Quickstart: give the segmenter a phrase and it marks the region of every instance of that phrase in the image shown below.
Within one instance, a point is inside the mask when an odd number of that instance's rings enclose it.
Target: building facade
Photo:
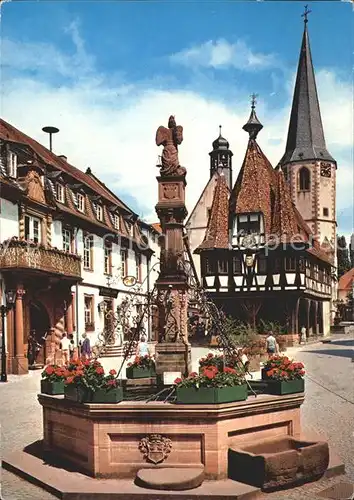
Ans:
[[[306,19],[304,30],[290,120],[286,150],[277,168],[273,168],[256,141],[257,135],[263,127],[257,118],[254,100],[250,117],[243,129],[249,134],[249,141],[244,161],[234,186],[230,186],[230,178],[222,163],[216,171],[211,169],[210,180],[186,223],[192,250],[197,254],[197,270],[211,295],[225,311],[255,326],[260,319],[269,322],[278,322],[290,333],[298,333],[303,325],[310,334],[327,334],[334,315],[333,299],[337,296],[332,276],[336,263],[336,194],[335,177],[337,164],[326,148],[311,56]],[[232,179],[231,154],[227,140],[220,138],[229,159]]]
[[[135,313],[139,314],[157,276],[159,250],[158,243],[159,231],[139,219],[137,215],[102,183],[89,169],[84,173],[71,165],[64,156],[58,156],[1,119],[0,125],[1,153],[0,180],[1,189],[0,196],[0,283],[2,304],[5,291],[11,289],[17,291],[15,308],[7,314],[7,327],[8,373],[22,374],[27,372],[28,335],[34,330],[36,340],[42,346],[37,360],[44,363],[58,347],[63,331],[73,334],[77,343],[85,331],[93,345],[99,342],[105,344],[105,335],[109,336],[115,326],[109,311],[115,311],[120,304],[134,296]],[[123,277],[133,276],[138,284],[132,288],[124,285]],[[152,331],[151,316],[146,315],[146,326],[151,339]],[[127,324],[122,336],[127,336],[131,325]]]

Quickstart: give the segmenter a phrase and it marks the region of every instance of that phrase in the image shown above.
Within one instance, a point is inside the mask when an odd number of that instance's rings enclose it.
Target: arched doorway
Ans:
[[[46,335],[49,331],[51,327],[49,316],[45,307],[39,301],[29,303],[29,315],[30,319],[29,323],[30,327],[30,332],[33,332],[36,342],[42,347],[38,353],[36,358],[36,362],[40,364],[44,364],[46,358],[45,347],[45,341]]]

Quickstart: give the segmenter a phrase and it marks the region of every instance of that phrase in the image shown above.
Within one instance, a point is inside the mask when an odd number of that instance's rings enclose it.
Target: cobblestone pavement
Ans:
[[[318,499],[317,493],[338,482],[354,482],[354,442],[353,438],[354,406],[354,362],[354,342],[353,338],[348,336],[334,339],[331,344],[320,344],[304,346],[296,352],[296,359],[304,362],[307,371],[306,382],[306,398],[302,410],[303,425],[308,429],[316,431],[329,441],[345,464],[347,472],[346,476],[324,480],[291,490],[266,494],[264,497],[270,500],[291,500],[296,499],[313,500]],[[32,442],[42,438],[41,411],[37,401],[40,376],[40,372],[32,372],[22,377],[10,376],[8,384],[0,384],[1,454],[17,450]],[[1,471],[2,492],[1,500],[54,500],[56,497],[6,471]],[[290,349],[289,355],[294,356],[296,349]]]

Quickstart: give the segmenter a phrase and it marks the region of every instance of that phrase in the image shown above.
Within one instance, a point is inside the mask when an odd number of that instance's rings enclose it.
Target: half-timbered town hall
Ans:
[[[336,218],[335,182],[336,162],[326,148],[309,42],[307,19],[305,23],[294,93],[285,153],[276,168],[272,166],[257,142],[257,136],[263,127],[256,114],[254,98],[249,119],[243,128],[250,136],[244,160],[234,186],[232,182],[232,154],[227,140],[220,136],[213,144],[213,150],[210,154],[210,179],[187,223],[191,246],[196,256],[196,265],[203,283],[213,298],[226,312],[256,327],[259,321],[277,322],[289,333],[298,333],[303,325],[309,334],[328,334],[331,320],[331,300],[333,292],[332,273],[335,264]]]

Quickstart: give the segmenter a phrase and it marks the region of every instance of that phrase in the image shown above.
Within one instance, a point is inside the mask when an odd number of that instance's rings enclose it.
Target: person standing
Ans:
[[[143,333],[140,338],[140,340],[137,346],[136,352],[136,356],[142,357],[150,354],[149,346],[147,342],[147,338]]]
[[[68,364],[70,359],[70,340],[67,336],[66,332],[63,332],[61,341],[60,346],[62,353],[62,361],[64,365]]]
[[[302,326],[301,331],[301,339],[300,343],[302,343],[306,344],[307,339],[306,330],[305,326]]]
[[[266,339],[266,347],[269,359],[270,358],[275,354],[276,354],[277,348],[277,343],[272,331],[269,331],[269,334],[267,338]]]
[[[81,356],[86,359],[90,359],[91,355],[91,350],[90,341],[86,333],[83,333],[82,336],[83,340],[81,344]]]

